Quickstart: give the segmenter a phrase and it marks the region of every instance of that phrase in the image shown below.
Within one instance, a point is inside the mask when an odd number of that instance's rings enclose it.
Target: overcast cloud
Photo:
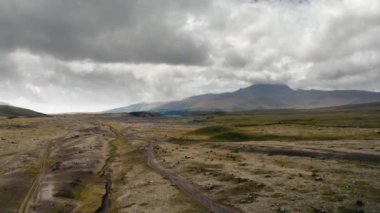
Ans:
[[[203,93],[229,91],[255,83],[276,83],[287,84],[295,88],[338,89],[359,89],[380,91],[380,2],[376,0],[249,0],[102,0],[0,0],[0,101],[45,112],[97,111],[139,102],[166,101]]]

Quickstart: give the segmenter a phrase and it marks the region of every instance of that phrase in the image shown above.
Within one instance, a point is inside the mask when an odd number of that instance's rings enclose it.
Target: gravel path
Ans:
[[[160,166],[155,162],[154,157],[154,150],[155,144],[151,144],[146,148],[147,154],[147,163],[150,168],[156,171],[170,179],[172,183],[176,185],[179,189],[185,193],[200,204],[208,209],[213,212],[218,213],[231,213],[240,212],[240,211],[231,207],[223,205],[214,201],[200,193],[198,190],[181,178],[174,173],[167,169]]]

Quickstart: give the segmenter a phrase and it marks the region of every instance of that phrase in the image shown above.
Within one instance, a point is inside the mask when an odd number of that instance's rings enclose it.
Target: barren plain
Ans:
[[[380,118],[370,110],[361,113],[343,112],[287,112],[275,111],[263,113],[254,112],[240,113],[202,113],[177,117],[167,117],[154,114],[92,114],[58,115],[49,117],[0,119],[0,212],[209,212],[380,212]]]

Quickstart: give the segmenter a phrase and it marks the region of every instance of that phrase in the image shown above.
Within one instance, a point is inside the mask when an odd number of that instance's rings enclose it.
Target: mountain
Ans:
[[[144,104],[146,103],[132,105],[111,110],[107,112],[153,111],[164,113],[174,111],[238,111],[260,109],[282,109],[286,108],[299,109],[304,109],[328,107],[343,105],[376,102],[380,102],[380,93],[374,92],[355,90],[335,90],[331,91],[311,90],[295,90],[285,85],[263,84],[258,84],[243,88],[233,92],[217,94],[207,94],[190,97],[186,99],[178,101],[154,103]]]
[[[164,102],[159,102],[155,103],[147,103],[133,104],[126,107],[124,107],[116,108],[111,110],[105,111],[108,113],[115,113],[132,112],[148,111],[152,111],[152,109],[158,108],[162,105],[166,103]]]
[[[0,117],[6,117],[10,118],[21,117],[43,117],[47,115],[40,113],[27,109],[16,107],[8,105],[4,105],[0,104]]]

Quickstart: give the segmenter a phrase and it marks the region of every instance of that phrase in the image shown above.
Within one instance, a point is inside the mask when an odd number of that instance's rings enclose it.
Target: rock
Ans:
[[[315,181],[322,181],[324,179],[322,177],[318,176],[316,178],[315,176]]]
[[[263,183],[258,183],[255,185],[259,188],[261,188],[265,186]]]
[[[64,212],[70,212],[76,207],[70,204],[65,204],[63,211]]]
[[[243,204],[248,203],[247,199],[246,198],[242,198],[244,199],[239,200],[239,203]]]
[[[239,202],[239,203],[244,204],[252,203],[256,201],[256,196],[251,194],[251,195],[248,196],[248,197],[240,199]]]
[[[322,207],[323,208],[319,208],[313,207],[313,212],[316,213],[326,213],[327,211]]]
[[[207,185],[203,187],[204,190],[209,191],[210,191],[218,187],[217,185]]]
[[[233,179],[235,180],[234,181],[238,183],[242,183],[247,182],[247,179],[242,178],[238,177],[237,177]]]
[[[356,203],[357,206],[364,206],[364,202],[360,200],[357,200]]]
[[[62,163],[60,162],[56,162],[51,166],[51,170],[54,171],[59,170],[61,166]]]

